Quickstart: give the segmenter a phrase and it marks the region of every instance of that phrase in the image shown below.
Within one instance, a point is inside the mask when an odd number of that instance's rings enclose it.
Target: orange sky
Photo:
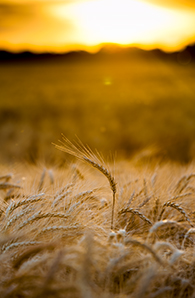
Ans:
[[[195,43],[195,0],[60,0],[0,0],[0,49],[6,49],[15,51],[22,50],[47,51],[66,51],[78,49],[87,49],[92,51],[97,49],[95,45],[108,42],[126,45],[139,45],[144,48],[148,48],[159,47],[169,51],[179,49],[190,43]]]

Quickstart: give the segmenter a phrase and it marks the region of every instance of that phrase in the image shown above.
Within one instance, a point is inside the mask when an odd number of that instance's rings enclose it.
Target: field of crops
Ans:
[[[0,136],[1,142],[0,159],[1,163],[27,160],[31,162],[35,162],[40,159],[49,163],[63,160],[64,156],[58,153],[52,144],[57,142],[61,137],[61,133],[74,140],[76,134],[83,142],[107,154],[111,152],[122,158],[136,158],[142,156],[157,156],[164,160],[170,160],[182,162],[188,162],[194,158],[195,138],[195,70],[194,63],[184,64],[160,57],[154,53],[133,52],[125,55],[114,53],[94,55],[86,55],[78,54],[73,58],[61,57],[42,60],[9,61],[0,63]]]
[[[107,298],[195,298],[194,248],[195,218],[195,167],[194,163],[195,151],[195,72],[194,63],[180,64],[177,60],[165,59],[157,55],[136,52],[127,57],[115,54],[91,56],[60,57],[42,60],[5,61],[0,64],[0,135],[1,140],[0,157],[0,292],[2,298],[94,298],[98,297]],[[102,156],[110,156],[108,160]]]
[[[1,297],[12,298],[51,298],[84,298],[88,297],[121,298],[171,298],[175,297],[186,298],[193,298],[195,294],[194,252],[195,212],[195,179],[194,164],[183,166],[170,164],[152,167],[148,165],[139,167],[125,161],[114,164],[107,164],[98,153],[94,154],[90,149],[85,147],[81,143],[74,145],[66,139],[62,149],[67,158],[69,153],[73,155],[80,160],[63,168],[27,165],[0,167],[0,188],[1,211],[0,216],[0,289]]]

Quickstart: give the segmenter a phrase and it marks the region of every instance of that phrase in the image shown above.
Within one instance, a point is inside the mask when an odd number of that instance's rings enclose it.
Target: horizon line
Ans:
[[[0,51],[2,52],[3,51],[8,52],[14,54],[21,54],[27,52],[34,54],[64,54],[74,52],[85,52],[91,54],[95,54],[99,52],[103,49],[107,49],[108,50],[113,51],[117,49],[123,50],[132,48],[145,51],[147,52],[155,50],[158,50],[165,53],[171,53],[180,52],[184,51],[187,47],[191,47],[195,46],[195,39],[194,41],[184,44],[178,47],[172,47],[174,48],[167,47],[162,46],[158,44],[154,45],[130,44],[122,44],[118,43],[106,42],[95,45],[80,45],[78,44],[61,47],[50,46],[46,47],[32,45],[28,44],[24,44],[20,45],[20,48],[13,48],[13,45],[10,44],[6,46],[0,46]]]

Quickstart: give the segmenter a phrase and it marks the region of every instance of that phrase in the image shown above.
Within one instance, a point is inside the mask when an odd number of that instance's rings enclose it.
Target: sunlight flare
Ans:
[[[187,31],[187,25],[185,26],[189,21],[189,15],[187,23],[187,16],[182,16],[180,11],[175,12],[171,10],[140,1],[132,0],[121,0],[120,2],[115,0],[95,0],[91,1],[88,1],[66,5],[53,5],[51,10],[58,18],[65,19],[72,16],[78,26],[78,35],[81,41],[89,45],[107,42],[126,44],[159,44],[163,38],[164,43],[171,43],[178,42],[177,35],[173,29],[174,25],[181,28],[181,34],[182,32],[182,28]]]

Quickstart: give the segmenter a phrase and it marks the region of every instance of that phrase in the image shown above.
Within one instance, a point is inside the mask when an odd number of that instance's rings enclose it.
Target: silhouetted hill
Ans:
[[[88,52],[82,51],[74,51],[66,53],[59,54],[57,53],[39,53],[39,54],[28,51],[27,51],[16,53],[11,52],[3,50],[2,52],[0,49],[0,62],[20,62],[25,61],[23,62],[38,61],[43,61],[54,60],[64,58],[68,60],[82,59],[90,55]]]
[[[119,45],[111,44],[104,44],[97,54],[92,54],[86,51],[74,51],[66,53],[39,53],[39,54],[27,51],[16,53],[11,52],[3,50],[0,50],[0,63],[17,62],[40,62],[54,61],[54,62],[63,60],[68,61],[73,61],[89,59],[93,58],[100,59],[104,58],[109,59],[137,59],[135,58],[152,59],[156,58],[160,59],[178,62],[182,64],[187,64],[190,62],[195,62],[195,44],[187,46],[184,50],[180,51],[167,53],[159,49],[150,50],[146,51],[139,48],[133,47],[120,47]]]

